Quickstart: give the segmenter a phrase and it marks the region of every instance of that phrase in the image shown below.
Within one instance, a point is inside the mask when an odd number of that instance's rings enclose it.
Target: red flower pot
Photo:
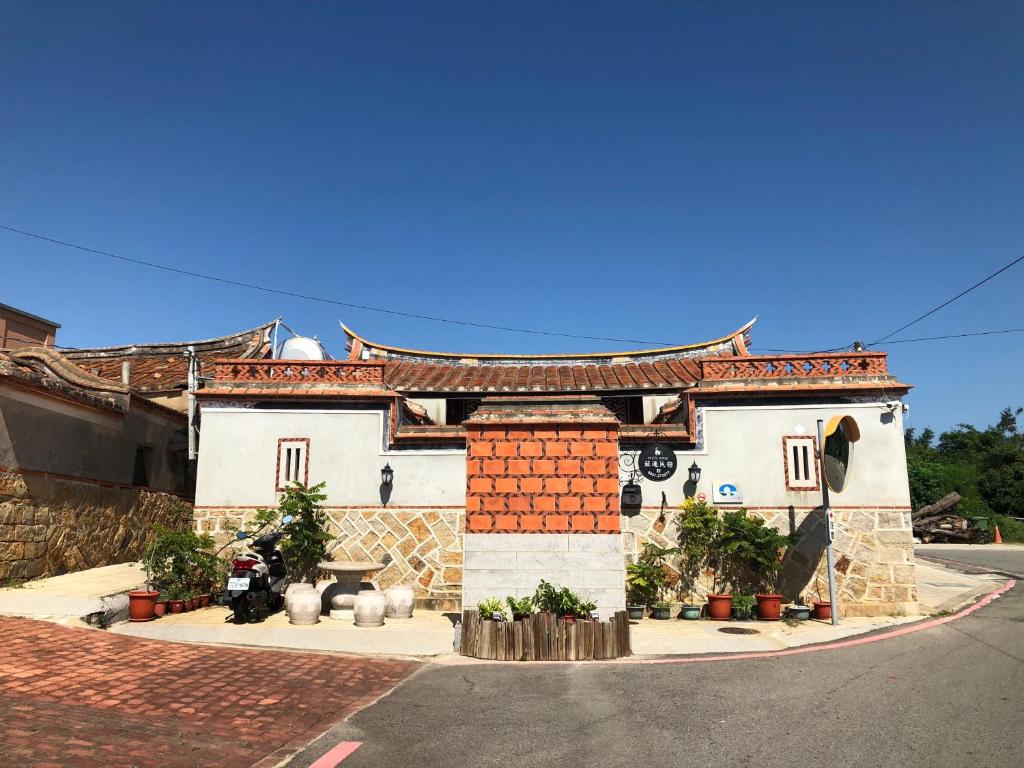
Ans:
[[[576,620],[575,616],[566,615],[562,617],[563,622],[567,624],[573,624]]]
[[[183,601],[179,599],[177,600],[169,600],[169,608],[171,613],[174,614],[182,613],[184,609]]]
[[[732,605],[732,594],[718,595],[710,594],[707,596],[708,604],[708,617],[713,620],[723,621],[731,619]]]
[[[168,607],[168,600],[157,600],[154,607],[154,612],[156,617],[160,617],[166,614]]]
[[[143,622],[155,619],[155,606],[157,598],[160,594],[156,591],[138,590],[133,590],[128,592],[129,600],[129,620],[133,622]]]
[[[759,620],[774,621],[779,621],[781,614],[781,609],[782,595],[776,594],[759,594],[755,596],[757,601],[757,612]]]
[[[210,603],[210,599],[211,599],[209,594],[204,594],[199,596],[200,603],[199,607],[203,608],[208,607]]]
[[[831,603],[826,601],[815,601],[813,604],[813,618],[820,620],[831,620],[832,612],[831,607]]]

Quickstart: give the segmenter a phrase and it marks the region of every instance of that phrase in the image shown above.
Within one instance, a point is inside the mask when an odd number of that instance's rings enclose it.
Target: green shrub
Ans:
[[[326,484],[322,482],[311,487],[295,482],[282,495],[277,508],[258,510],[254,521],[257,526],[274,525],[285,515],[291,515],[293,519],[286,528],[287,535],[281,543],[281,549],[287,560],[290,574],[298,580],[313,584],[319,570],[318,564],[328,558],[327,545],[332,537],[327,531],[328,518],[321,505],[327,496],[323,492]]]
[[[505,616],[504,604],[497,598],[487,598],[478,603],[477,608],[480,617],[484,619],[491,620],[495,614],[500,614],[504,620]]]
[[[534,607],[533,599],[529,596],[519,599],[510,596],[506,598],[506,602],[513,617],[523,617],[532,614]]]

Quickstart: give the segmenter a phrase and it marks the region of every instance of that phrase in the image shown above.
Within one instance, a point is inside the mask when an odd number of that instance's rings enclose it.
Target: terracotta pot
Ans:
[[[567,624],[573,624],[576,620],[576,616],[566,615],[562,617],[562,621]]]
[[[169,608],[171,613],[174,614],[182,613],[184,609],[183,602],[182,600],[169,600]]]
[[[200,607],[204,608],[209,606],[211,597],[209,594],[204,594],[199,596],[200,603]]]
[[[728,594],[720,595],[710,594],[707,596],[708,606],[708,618],[719,621],[727,620],[731,620],[732,595]]]
[[[388,588],[384,593],[386,603],[385,618],[404,619],[412,617],[414,602],[414,592],[412,586],[401,585]]]
[[[813,604],[813,618],[820,620],[831,620],[832,612],[831,607],[831,603],[827,601],[815,601]]]
[[[781,614],[781,607],[782,595],[778,594],[760,594],[755,595],[757,602],[757,615],[760,620],[773,621],[779,621]]]
[[[355,626],[366,627],[378,627],[384,625],[386,602],[384,593],[377,590],[360,590],[356,596],[353,608]]]
[[[168,600],[157,600],[154,607],[154,612],[156,617],[160,617],[166,614],[168,607]]]
[[[129,620],[133,622],[141,622],[153,620],[155,617],[155,604],[159,593],[156,591],[134,590],[128,592],[129,600]]]

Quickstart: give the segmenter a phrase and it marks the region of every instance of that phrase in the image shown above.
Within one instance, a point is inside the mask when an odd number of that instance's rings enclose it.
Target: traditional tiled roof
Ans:
[[[21,349],[0,354],[0,380],[11,385],[43,395],[121,414],[128,410],[130,395],[129,387],[98,377],[78,368],[59,353],[48,347],[26,347]]]
[[[112,347],[68,350],[64,353],[79,366],[105,379],[121,382],[123,362],[130,362],[130,383],[132,387],[148,394],[183,389],[187,383],[188,366],[186,352],[189,346],[193,346],[200,360],[201,372],[215,360],[224,358],[243,359],[257,359],[267,357],[271,351],[271,336],[276,320],[255,328],[226,336],[206,340],[156,344],[140,344]]]
[[[384,364],[384,381],[389,387],[404,393],[596,392],[638,390],[668,390],[689,387],[700,379],[699,357],[747,354],[748,335],[754,320],[722,338],[698,344],[623,352],[568,354],[524,355],[430,352],[383,345],[366,340],[342,324],[342,328],[348,338],[349,360],[382,360]]]

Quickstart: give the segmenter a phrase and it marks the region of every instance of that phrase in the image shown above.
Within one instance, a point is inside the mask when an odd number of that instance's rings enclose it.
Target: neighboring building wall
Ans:
[[[21,311],[0,303],[0,349],[15,349],[34,346],[53,346],[59,324],[44,319]]]
[[[157,413],[148,412],[144,404],[134,404],[130,411],[123,415],[61,401],[16,388],[0,385],[0,469],[24,469],[95,481],[123,484],[133,484],[137,447],[146,447],[148,479],[146,488],[183,494],[187,491],[185,455],[186,437],[184,424]]]
[[[159,525],[178,530],[188,530],[192,517],[192,506],[176,496],[106,483],[88,482],[33,471],[2,471],[0,475],[0,583],[54,575],[87,568],[137,560],[152,537],[154,526]]]
[[[679,469],[671,480],[657,483],[641,479],[645,503],[640,513],[622,516],[626,554],[633,557],[648,539],[663,546],[675,543],[674,519],[685,496],[686,468],[694,461],[703,469],[695,493],[704,492],[710,504],[715,485],[728,482],[736,484],[743,492],[743,504],[716,504],[721,510],[743,506],[783,532],[800,534],[800,542],[788,553],[783,572],[783,588],[788,598],[827,599],[827,576],[824,559],[825,542],[820,490],[788,491],[782,438],[795,435],[816,436],[816,419],[845,413],[855,417],[862,434],[856,445],[848,488],[830,498],[836,521],[835,547],[838,593],[847,615],[872,615],[917,611],[912,532],[901,414],[875,403],[825,407],[785,406],[710,407],[702,409],[704,446],[702,450],[676,452]],[[667,498],[663,517],[660,503],[662,491]],[[624,483],[629,473],[620,474]]]
[[[398,583],[415,585],[419,597],[448,602],[461,596],[466,468],[465,450],[384,450],[385,413],[381,409],[299,410],[203,406],[196,498],[195,526],[223,543],[250,520],[257,509],[274,506],[279,496],[275,483],[279,481],[278,448],[280,439],[308,440],[307,485],[326,482],[326,507],[335,541],[329,546],[333,559],[372,560],[388,564],[375,580],[382,588]],[[380,471],[386,462],[395,470],[390,495],[380,484]]]

